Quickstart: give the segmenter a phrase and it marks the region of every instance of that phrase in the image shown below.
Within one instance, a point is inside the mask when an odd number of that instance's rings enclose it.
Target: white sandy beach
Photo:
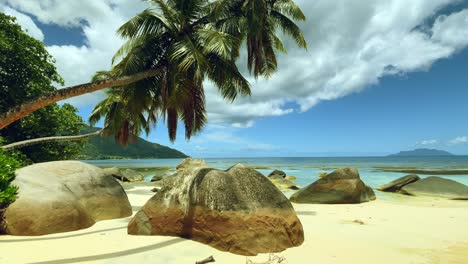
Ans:
[[[436,264],[451,263],[468,263],[468,201],[455,201],[433,198],[402,197],[394,194],[392,198],[354,205],[294,205],[304,227],[305,241],[300,247],[289,249],[276,255],[284,257],[289,264],[304,263],[323,264],[358,263],[362,264],[389,263],[395,264],[416,263],[432,263]],[[246,263],[246,257],[223,252],[199,243],[174,237],[148,236],[128,236],[126,226],[130,218],[99,222],[88,229],[72,232],[36,237],[0,236],[0,263],[10,264],[19,263],[193,263],[212,255],[218,263],[231,263],[242,264]],[[152,196],[149,187],[137,187],[126,191],[135,212]],[[255,263],[265,263],[269,255],[260,255],[249,259]]]

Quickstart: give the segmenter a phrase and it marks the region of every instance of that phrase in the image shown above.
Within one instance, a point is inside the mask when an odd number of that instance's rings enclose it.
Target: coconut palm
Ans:
[[[160,74],[133,84],[117,88],[119,96],[111,96],[97,105],[90,118],[91,123],[97,122],[102,116],[106,116],[105,123],[118,142],[128,144],[129,135],[136,135],[144,129],[148,133],[160,117],[166,119],[169,137],[172,141],[176,139],[177,123],[179,117],[184,124],[186,138],[199,131],[206,122],[203,81],[207,78],[214,83],[224,98],[233,101],[238,94],[246,95],[250,94],[249,84],[239,71],[235,63],[239,55],[242,42],[247,39],[249,70],[253,67],[255,76],[263,75],[268,76],[276,69],[276,58],[275,49],[285,51],[284,46],[276,33],[276,27],[286,28],[287,23],[279,23],[267,14],[278,15],[292,23],[289,30],[300,46],[305,47],[305,42],[300,29],[280,12],[287,10],[296,17],[303,18],[303,14],[297,6],[293,5],[288,9],[283,8],[286,3],[294,4],[290,1],[279,1],[275,3],[262,0],[236,1],[221,1],[211,2],[200,0],[194,1],[178,0],[154,1],[155,6],[147,9],[123,25],[117,32],[128,40],[117,52],[114,58],[114,62],[120,59],[111,72],[102,73],[104,78],[128,75],[152,67],[160,69]],[[264,4],[266,12],[263,16],[265,21],[261,22],[252,14],[256,3]],[[111,97],[119,100],[119,111],[113,111],[104,107],[106,101]],[[240,16],[231,16],[237,12]]]
[[[299,7],[289,0],[150,0],[150,7],[131,19],[120,28],[117,32],[128,41],[119,49],[114,58],[112,71],[99,73],[93,82],[59,90],[47,97],[43,97],[19,106],[0,116],[0,129],[27,114],[53,102],[110,87],[109,97],[96,106],[90,119],[92,123],[104,116],[106,128],[105,133],[114,135],[118,141],[125,144],[131,140],[132,136],[144,131],[148,132],[161,118],[167,122],[170,139],[175,141],[178,119],[184,123],[187,138],[199,131],[206,122],[203,81],[208,80],[215,84],[223,97],[231,101],[239,95],[250,95],[249,85],[238,69],[235,62],[239,58],[242,43],[247,43],[248,68],[257,77],[262,75],[268,77],[277,69],[276,50],[284,52],[285,48],[280,38],[276,35],[277,29],[281,29],[288,35],[292,36],[300,47],[307,47],[303,35],[293,20],[304,20],[305,18]]]

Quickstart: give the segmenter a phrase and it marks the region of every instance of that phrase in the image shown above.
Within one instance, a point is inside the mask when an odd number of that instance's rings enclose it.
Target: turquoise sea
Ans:
[[[381,171],[382,169],[395,168],[419,169],[428,170],[466,170],[459,174],[453,175],[435,175],[454,180],[462,183],[468,186],[468,156],[447,156],[445,157],[320,157],[292,157],[280,158],[276,157],[266,158],[209,158],[205,159],[208,165],[220,169],[226,169],[237,163],[241,163],[255,168],[264,175],[268,175],[272,170],[277,169],[283,170],[288,175],[297,177],[296,183],[301,186],[305,186],[317,180],[320,173],[326,172],[330,172],[339,167],[355,167],[359,170],[362,180],[368,185],[373,188],[410,173]],[[115,166],[122,167],[138,168],[147,167],[170,167],[169,171],[163,173],[169,174],[175,171],[175,167],[183,159],[139,159],[135,160],[99,160],[83,161],[101,167],[111,167]],[[418,174],[422,178],[432,176],[431,174],[424,175]],[[154,175],[148,175],[147,180]]]

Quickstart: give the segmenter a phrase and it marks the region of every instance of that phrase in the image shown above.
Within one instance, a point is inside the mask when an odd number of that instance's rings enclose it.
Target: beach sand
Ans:
[[[468,201],[455,201],[433,198],[406,197],[399,195],[390,195],[385,198],[367,203],[352,205],[313,205],[293,204],[304,227],[305,243],[298,247],[274,254],[285,258],[289,264],[303,263],[322,264],[357,263],[361,264],[390,263],[395,264],[416,263],[457,263],[464,264],[468,263]],[[149,236],[128,236],[126,227],[130,218],[102,221],[85,230],[35,237],[0,236],[0,263],[10,264],[19,263],[132,263],[194,263],[212,255],[217,263],[229,263],[246,264],[246,257],[219,251],[203,244],[175,237]],[[150,187],[140,186],[126,190],[135,213],[151,196]],[[260,255],[248,259],[254,263],[266,263],[270,255]]]

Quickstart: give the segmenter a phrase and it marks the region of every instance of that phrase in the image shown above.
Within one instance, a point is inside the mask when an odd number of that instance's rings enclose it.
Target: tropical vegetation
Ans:
[[[177,158],[185,158],[189,156],[175,149],[145,140],[140,137],[138,137],[134,143],[127,146],[124,146],[116,143],[114,137],[99,137],[98,136],[89,138],[79,154],[78,159],[83,160],[121,159],[154,159]],[[95,128],[87,127],[82,130],[82,133],[89,133],[101,131],[101,128]]]
[[[5,112],[19,104],[55,91],[54,83],[63,84],[63,80],[59,75],[54,65],[54,60],[45,48],[43,43],[27,35],[15,21],[13,17],[0,13],[0,99],[0,112]],[[75,135],[79,133],[84,124],[83,120],[77,114],[77,109],[69,104],[58,105],[54,103],[20,119],[7,127],[0,130],[0,135],[4,140],[5,144],[31,139],[53,136]],[[27,160],[34,162],[74,158],[79,154],[83,142],[51,142],[47,143],[24,147],[19,150]]]
[[[15,170],[23,165],[11,156],[7,155],[0,149],[0,234],[3,229],[3,213],[5,208],[14,201],[15,201],[18,189],[16,186],[11,185],[11,183],[15,177]]]

